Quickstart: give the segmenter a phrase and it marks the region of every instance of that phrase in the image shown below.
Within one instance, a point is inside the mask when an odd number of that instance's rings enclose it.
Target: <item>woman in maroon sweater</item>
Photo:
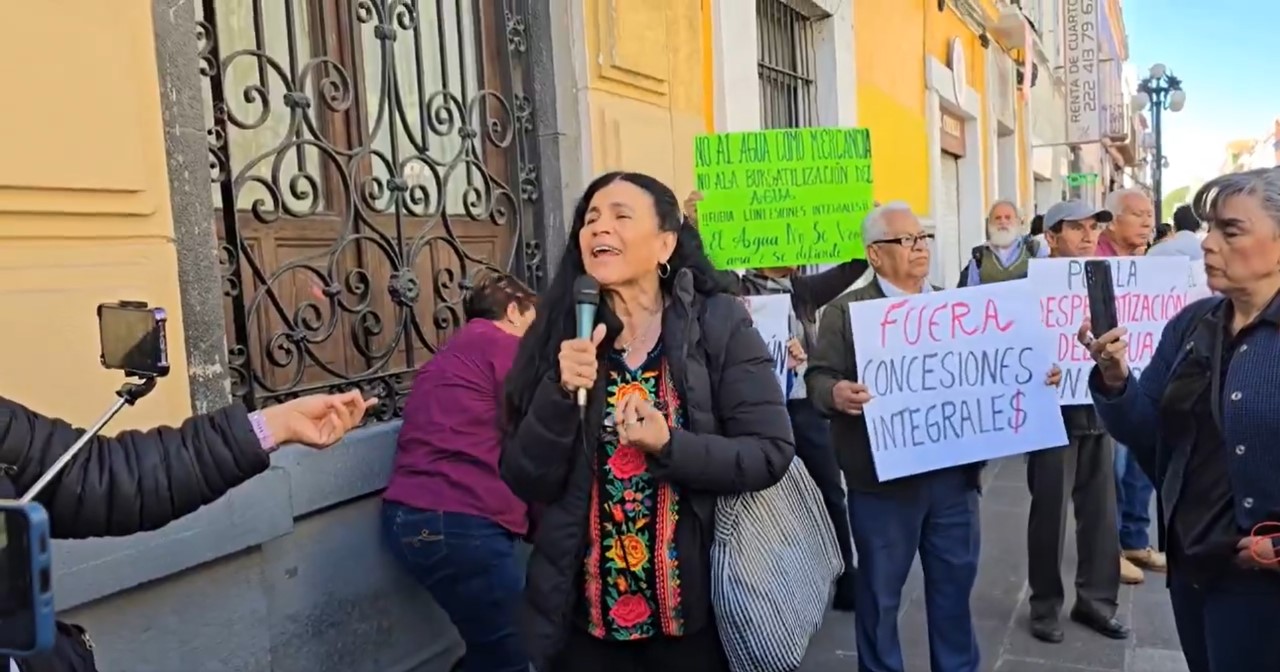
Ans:
[[[480,281],[464,300],[465,325],[420,369],[406,402],[392,478],[384,494],[383,531],[393,553],[449,615],[468,648],[460,669],[465,672],[526,672],[528,665],[514,622],[525,575],[515,553],[515,541],[528,533],[528,509],[500,478],[498,468],[501,434],[499,427],[504,380],[512,364],[519,340],[534,318],[535,294],[514,278],[497,273]]]

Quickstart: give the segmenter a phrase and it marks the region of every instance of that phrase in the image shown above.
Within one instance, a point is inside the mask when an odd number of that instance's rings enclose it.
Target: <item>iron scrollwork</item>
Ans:
[[[462,324],[460,301],[470,279],[482,268],[501,268],[537,287],[543,283],[539,178],[530,80],[526,0],[204,0],[198,24],[202,74],[209,103],[209,162],[218,214],[233,393],[254,408],[314,391],[360,388],[385,400],[375,413],[384,419],[398,414],[413,372],[437,347],[440,334]],[[459,227],[492,226],[510,250],[502,259],[487,258],[468,247]],[[309,235],[309,255],[265,254],[264,241]]]

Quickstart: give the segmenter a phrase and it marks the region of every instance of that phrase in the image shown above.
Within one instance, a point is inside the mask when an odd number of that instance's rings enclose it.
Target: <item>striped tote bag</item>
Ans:
[[[718,629],[732,672],[793,672],[799,668],[810,640],[822,624],[833,582],[844,570],[834,528],[817,487],[800,460],[795,458],[781,481],[765,490],[720,498],[717,505],[714,538],[711,550],[711,592]]]

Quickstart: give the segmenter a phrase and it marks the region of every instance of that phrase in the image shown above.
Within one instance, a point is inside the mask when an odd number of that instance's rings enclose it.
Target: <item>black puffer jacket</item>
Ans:
[[[96,437],[67,465],[59,476],[36,499],[48,510],[52,537],[64,539],[130,535],[160,528],[222,497],[227,491],[267,469],[270,462],[252,428],[245,407],[236,404],[215,412],[189,419],[176,428],[165,427],[144,431],[125,431],[113,438]],[[12,498],[26,491],[73,444],[83,431],[61,420],[45,417],[15,402],[0,397],[0,499]],[[43,655],[23,661],[24,670],[77,670],[85,668]],[[60,627],[56,653],[68,651],[66,639],[76,633]],[[8,672],[8,660],[0,656],[0,672]]]
[[[781,479],[795,454],[790,424],[768,351],[742,303],[728,295],[706,296],[695,294],[691,277],[686,269],[677,276],[674,295],[663,316],[662,340],[669,366],[687,413],[688,430],[675,429],[665,451],[649,460],[653,475],[675,485],[694,511],[699,533],[692,536],[707,555],[713,535],[716,496],[766,489]],[[590,491],[594,476],[587,456],[592,455],[605,404],[605,380],[600,376],[591,395],[584,432],[573,399],[561,389],[557,371],[548,371],[530,407],[504,445],[501,458],[501,475],[515,493],[540,508],[528,570],[523,627],[534,669],[546,671],[565,640],[582,587],[580,580],[586,546]],[[687,539],[677,529],[677,545]]]

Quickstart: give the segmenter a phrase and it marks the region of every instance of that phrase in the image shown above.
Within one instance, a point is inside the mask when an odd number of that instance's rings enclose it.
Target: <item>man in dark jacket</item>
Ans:
[[[1113,445],[1091,405],[1064,406],[1062,410],[1069,440],[1068,446],[1037,451],[1028,455],[1027,476],[1031,499],[1027,533],[1030,622],[1031,635],[1049,643],[1061,642],[1065,636],[1058,619],[1066,597],[1061,572],[1068,501],[1074,504],[1079,562],[1076,574],[1076,599],[1069,617],[1111,639],[1125,639],[1130,630],[1116,619],[1120,574]],[[1103,223],[1111,221],[1111,213],[1078,200],[1057,203],[1045,213],[1045,230],[1052,257],[1094,257]]]
[[[826,308],[820,320],[818,346],[811,355],[805,378],[811,400],[831,421],[831,438],[850,489],[850,514],[853,536],[860,560],[855,621],[858,658],[862,669],[901,672],[905,665],[896,627],[903,587],[917,553],[924,570],[930,650],[935,669],[950,672],[977,672],[979,652],[969,604],[979,562],[978,492],[980,465],[956,467],[883,482],[877,477],[863,407],[871,398],[865,385],[859,383],[849,310],[851,302],[938,291],[927,283],[932,235],[925,232],[907,204],[895,201],[873,209],[863,222],[863,235],[875,280],[838,298]]]
[[[193,417],[176,427],[125,431],[112,438],[95,436],[35,499],[49,512],[51,536],[61,539],[125,536],[158,529],[220,498],[232,488],[269,468],[269,454],[281,445],[294,442],[320,448],[334,444],[363,420],[365,410],[377,402],[354,391],[335,395],[311,395],[252,413],[237,403],[212,413]],[[14,401],[0,398],[0,499],[13,499],[28,490],[84,432],[66,422],[43,416]],[[54,650],[15,662],[20,672],[87,672],[94,669],[90,639],[79,627],[60,624]],[[11,672],[11,661],[0,656],[0,672]]]

